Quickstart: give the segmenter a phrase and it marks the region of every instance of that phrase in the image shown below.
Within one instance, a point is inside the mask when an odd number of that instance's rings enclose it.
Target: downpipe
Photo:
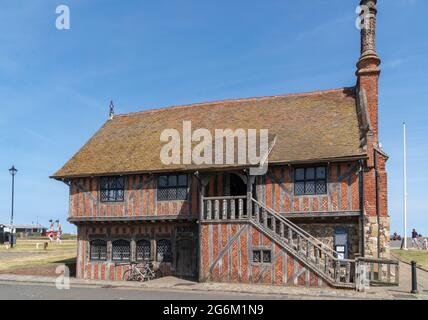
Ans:
[[[376,207],[377,227],[378,230],[377,235],[377,254],[378,258],[381,258],[380,241],[380,207],[379,203],[380,199],[379,200],[380,195],[379,188],[379,183],[378,162],[378,154],[376,150],[374,148],[374,163],[375,177],[375,181],[376,189],[375,187],[376,193]]]

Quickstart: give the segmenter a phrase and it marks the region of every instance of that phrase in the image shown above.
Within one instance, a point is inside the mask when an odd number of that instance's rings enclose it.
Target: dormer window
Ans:
[[[120,177],[116,176],[117,177],[102,177],[100,180],[100,198],[101,202],[120,202],[124,201],[124,177]]]

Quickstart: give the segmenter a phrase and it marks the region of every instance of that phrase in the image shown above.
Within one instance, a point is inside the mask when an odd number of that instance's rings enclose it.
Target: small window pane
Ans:
[[[316,178],[319,179],[325,179],[326,176],[325,167],[318,167],[316,173]]]
[[[179,200],[186,200],[187,198],[187,188],[178,188],[177,191],[176,198]]]
[[[160,176],[158,181],[158,185],[161,187],[166,187],[168,184],[168,177],[166,176]]]
[[[171,176],[169,176],[168,179],[168,186],[173,187],[171,186],[176,186],[177,184],[177,176],[173,175]]]
[[[303,195],[305,192],[305,183],[303,182],[299,182],[295,183],[295,194],[298,195]]]
[[[306,174],[305,179],[307,180],[311,180],[315,179],[315,169],[313,168],[306,168]]]
[[[307,181],[305,184],[305,194],[311,195],[315,194],[315,181]]]
[[[264,250],[263,253],[263,262],[266,263],[271,263],[271,251],[269,250]]]
[[[180,175],[178,178],[178,185],[181,186],[187,186],[187,175]]]
[[[319,194],[326,194],[326,192],[327,194],[326,185],[325,181],[317,181],[316,186],[316,193]]]
[[[169,195],[168,189],[159,189],[157,190],[158,200],[163,201],[169,200],[168,199],[168,193]]]
[[[106,178],[101,178],[101,188],[103,189],[107,189],[109,188],[108,179]]]
[[[302,168],[298,168],[300,169],[296,169],[295,172],[295,179],[298,180],[304,180],[304,176],[305,170]]]
[[[108,192],[104,190],[101,190],[101,201],[108,201]]]
[[[109,177],[108,181],[108,185],[110,189],[112,189],[116,188],[116,183],[114,178],[110,177]]]
[[[171,200],[175,200],[177,197],[177,190],[174,188],[170,188],[172,189],[168,189],[168,199]]]
[[[116,191],[118,192],[117,193],[116,200],[119,201],[123,201],[124,199],[124,191],[120,189]]]
[[[256,263],[260,263],[261,261],[261,251],[257,250],[254,250],[253,253],[253,262]]]
[[[123,177],[119,177],[118,179],[117,177],[116,184],[116,188],[121,189],[125,188],[124,187],[124,179]]]

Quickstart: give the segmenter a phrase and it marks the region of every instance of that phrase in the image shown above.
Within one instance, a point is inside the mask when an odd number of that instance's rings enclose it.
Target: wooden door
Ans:
[[[196,276],[196,251],[194,247],[194,240],[187,238],[177,239],[177,244],[176,249],[177,247],[176,262],[176,272],[177,276],[194,277]]]

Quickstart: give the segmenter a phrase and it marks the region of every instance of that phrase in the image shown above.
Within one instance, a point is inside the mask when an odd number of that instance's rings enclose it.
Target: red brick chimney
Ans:
[[[369,121],[369,133],[372,137],[371,141],[376,147],[378,144],[378,83],[380,72],[379,66],[381,61],[376,52],[376,30],[377,0],[363,0],[359,2],[362,9],[360,16],[362,29],[361,30],[361,55],[357,64],[357,70],[356,74],[358,78],[357,86],[362,94],[365,96]]]
[[[389,257],[389,237],[390,227],[387,203],[387,181],[386,162],[388,157],[381,149],[379,144],[378,129],[378,85],[380,73],[379,65],[381,61],[376,52],[376,30],[377,0],[360,0],[360,6],[362,10],[360,15],[361,23],[361,55],[357,64],[357,70],[356,74],[358,79],[357,86],[360,110],[363,115],[362,122],[362,127],[365,133],[364,140],[364,145],[368,157],[364,164],[362,181],[363,185],[364,201],[364,214],[362,222],[364,237],[362,252],[365,256],[374,257]]]

